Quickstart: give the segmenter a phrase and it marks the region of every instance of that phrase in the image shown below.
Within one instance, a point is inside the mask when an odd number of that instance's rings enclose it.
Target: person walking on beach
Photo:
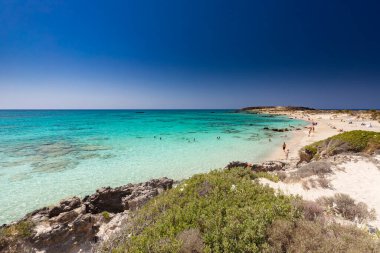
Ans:
[[[284,142],[282,147],[284,152],[285,152],[286,147],[286,143]]]
[[[290,151],[288,148],[285,152],[286,160],[288,160]]]

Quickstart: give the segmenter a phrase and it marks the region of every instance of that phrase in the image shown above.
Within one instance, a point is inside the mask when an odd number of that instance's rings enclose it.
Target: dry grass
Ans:
[[[324,176],[324,175],[332,173],[331,164],[327,162],[323,161],[316,161],[307,164],[298,169],[297,171],[292,174],[295,176],[299,176],[297,177],[304,178],[309,177],[317,175],[318,176]]]
[[[300,199],[296,199],[293,203],[294,206],[303,213],[303,216],[306,220],[313,221],[322,219],[323,221],[324,217],[324,208],[314,201],[307,201]]]
[[[310,190],[309,184],[308,180],[304,180],[306,181],[302,181],[302,186],[304,190]]]
[[[319,177],[317,180],[318,183],[320,187],[327,189],[325,188],[331,188],[330,180],[326,179],[328,178],[323,177]]]
[[[369,253],[380,252],[379,240],[373,240],[369,234],[354,227],[335,224],[328,225],[322,221],[317,221],[299,220],[294,222],[283,220],[279,220],[274,222],[268,230],[268,240],[271,247],[266,253],[281,253],[285,252],[292,253],[308,252],[317,253],[324,253],[328,252],[341,253]]]
[[[332,197],[322,197],[317,200],[318,203],[323,206],[327,209],[333,211],[334,214],[342,216],[342,217],[351,221],[356,221],[363,222],[368,220],[372,220],[376,218],[375,210],[369,210],[367,205],[362,202],[356,203],[354,199],[352,199],[349,195],[345,194],[341,194],[337,193]]]
[[[280,181],[285,181],[287,178],[287,174],[285,172],[279,171],[281,172],[277,172],[277,177],[278,177]]]
[[[311,187],[312,188],[317,188],[317,183],[315,179],[313,178],[311,178],[308,180]]]
[[[179,253],[202,253],[204,248],[204,244],[202,238],[202,236],[199,230],[200,229],[187,229],[189,230],[185,230],[178,235],[177,237],[182,243]]]

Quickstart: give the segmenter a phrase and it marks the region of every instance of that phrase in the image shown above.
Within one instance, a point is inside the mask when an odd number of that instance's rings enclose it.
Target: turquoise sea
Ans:
[[[243,113],[236,113],[232,110],[69,110],[1,110],[0,115],[0,224],[10,222],[20,218],[28,212],[38,208],[56,203],[61,199],[73,195],[84,196],[103,186],[116,186],[165,176],[177,179],[185,178],[197,173],[223,167],[230,161],[238,160],[254,162],[261,161],[273,148],[279,148],[287,133],[279,133],[263,130],[264,127],[295,127],[304,125],[304,122],[289,119],[285,117],[272,117]]]

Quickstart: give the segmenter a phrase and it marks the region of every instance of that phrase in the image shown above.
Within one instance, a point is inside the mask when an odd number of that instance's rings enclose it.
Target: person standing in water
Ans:
[[[286,143],[284,142],[282,147],[284,152],[285,152],[286,147]]]

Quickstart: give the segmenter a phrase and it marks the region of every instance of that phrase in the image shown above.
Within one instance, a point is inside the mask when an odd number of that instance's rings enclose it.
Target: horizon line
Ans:
[[[134,111],[141,110],[151,110],[149,111],[158,110],[239,110],[244,108],[246,107],[242,107],[240,108],[0,108],[0,111],[12,111],[21,110],[28,111],[26,110],[33,111],[42,111],[46,110],[57,111],[67,111],[88,110],[88,111],[95,110],[101,110],[105,111],[118,110],[136,110]],[[319,108],[309,107],[310,109],[323,110],[380,110],[380,108]],[[264,107],[271,107],[269,106],[261,106]],[[287,106],[282,106],[285,107],[289,107]]]

